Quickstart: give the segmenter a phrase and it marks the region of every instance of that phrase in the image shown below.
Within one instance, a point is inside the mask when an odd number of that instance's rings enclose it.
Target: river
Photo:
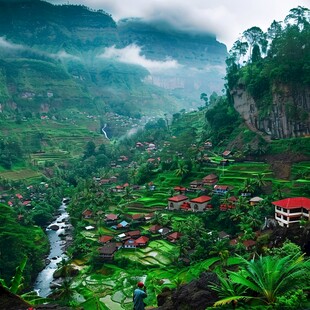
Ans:
[[[61,240],[60,235],[65,233],[65,229],[68,225],[67,223],[69,216],[66,210],[66,204],[63,202],[59,208],[60,215],[46,228],[46,233],[48,237],[50,245],[50,252],[47,258],[49,262],[46,266],[38,275],[36,280],[34,284],[34,290],[42,297],[47,297],[52,291],[50,285],[53,280],[53,274],[56,269],[58,263],[67,258],[64,252],[63,248],[65,244],[65,241]],[[56,224],[59,228],[58,230],[51,229],[51,227]]]

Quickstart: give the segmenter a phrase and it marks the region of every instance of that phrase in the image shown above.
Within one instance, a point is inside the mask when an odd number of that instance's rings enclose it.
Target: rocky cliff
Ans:
[[[310,110],[310,88],[296,85],[292,86],[284,85],[280,85],[274,86],[272,93],[272,99],[263,109],[246,90],[244,86],[240,85],[231,92],[233,96],[234,106],[243,118],[250,129],[261,132],[263,134],[273,139],[291,138],[294,137],[306,136],[310,134],[310,118],[309,114]]]

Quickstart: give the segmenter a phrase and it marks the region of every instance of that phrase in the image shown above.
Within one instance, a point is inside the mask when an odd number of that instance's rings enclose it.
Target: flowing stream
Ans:
[[[63,259],[67,259],[63,249],[65,241],[61,240],[59,235],[64,233],[66,228],[68,224],[66,223],[69,217],[69,216],[66,210],[66,204],[63,202],[59,209],[60,214],[46,229],[46,233],[48,237],[50,245],[50,252],[47,258],[49,262],[46,266],[38,275],[36,280],[34,284],[34,290],[42,297],[47,297],[52,291],[50,285],[53,280],[53,273],[57,268],[57,264]],[[56,225],[60,228],[56,230],[49,228],[54,226],[52,225]]]
[[[110,140],[108,137],[106,132],[105,129],[107,126],[107,124],[104,124],[104,125],[101,130],[102,130],[102,132],[107,140]]]

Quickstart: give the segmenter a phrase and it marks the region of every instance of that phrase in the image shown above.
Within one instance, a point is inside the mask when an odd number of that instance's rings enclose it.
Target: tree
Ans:
[[[298,8],[294,8],[290,10],[288,15],[286,16],[285,21],[287,24],[292,23],[297,24],[297,25],[300,30],[303,29],[306,24],[309,24],[310,18],[310,10],[307,8],[300,6],[296,7]]]
[[[296,255],[294,256],[286,256],[282,258],[269,256],[261,257],[248,261],[245,259],[241,258],[241,265],[239,271],[227,271],[228,277],[227,281],[231,286],[235,286],[235,290],[229,290],[227,295],[215,303],[215,306],[227,304],[237,300],[243,300],[250,303],[256,300],[263,305],[274,305],[279,297],[299,289],[305,288],[309,284],[310,270],[310,260],[306,260],[303,256]],[[236,293],[235,295],[231,293]]]
[[[244,31],[243,34],[244,37],[249,44],[250,46],[250,59],[252,59],[252,55],[254,46],[256,45],[259,49],[261,52],[265,53],[267,47],[267,43],[266,36],[262,30],[258,27],[254,26]]]
[[[181,176],[182,178],[189,172],[188,165],[183,161],[179,161],[178,163],[178,167],[175,171],[175,173],[177,176]]]
[[[242,193],[249,194],[253,194],[255,190],[254,183],[255,182],[251,179],[247,178],[248,179],[245,179],[242,189],[241,188]]]
[[[243,42],[240,40],[236,40],[238,41],[234,42],[233,46],[229,52],[229,54],[233,56],[235,58],[235,62],[239,68],[240,59],[244,56],[245,56],[248,50],[249,46],[248,42]]]
[[[88,141],[90,142],[87,142],[84,152],[84,159],[85,159],[94,155],[95,155],[95,151],[96,147],[95,143],[92,141]]]
[[[255,174],[254,180],[253,182],[255,186],[260,190],[258,191],[262,191],[262,189],[266,184],[265,175],[264,173],[260,173],[256,175]]]
[[[267,30],[267,38],[271,40],[273,40],[277,38],[281,35],[282,29],[281,23],[278,22],[274,20],[271,24],[270,26]]]
[[[200,98],[200,100],[204,101],[206,107],[207,106],[209,105],[209,102],[208,95],[205,93],[201,93]]]

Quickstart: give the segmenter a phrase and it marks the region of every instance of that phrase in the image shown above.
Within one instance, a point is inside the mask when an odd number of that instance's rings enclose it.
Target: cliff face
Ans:
[[[272,97],[272,102],[267,109],[262,109],[249,93],[241,86],[237,89],[235,89],[232,93],[234,101],[234,106],[243,118],[250,129],[266,134],[274,139],[278,139],[305,136],[310,134],[310,87],[279,85],[273,88]]]

